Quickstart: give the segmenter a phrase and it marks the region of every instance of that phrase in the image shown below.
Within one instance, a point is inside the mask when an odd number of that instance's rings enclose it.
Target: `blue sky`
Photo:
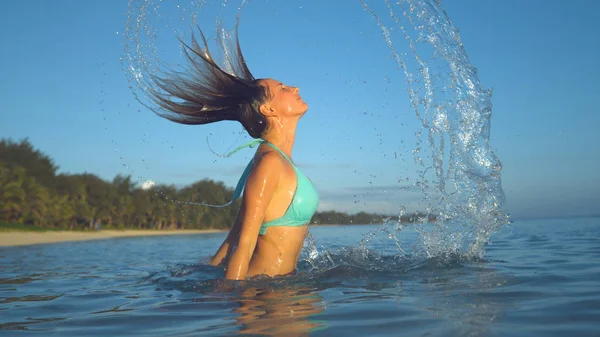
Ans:
[[[61,172],[90,172],[110,180],[117,174],[130,174],[137,181],[153,180],[163,183],[186,184],[207,177],[234,186],[253,150],[242,151],[232,158],[217,157],[209,150],[207,139],[215,152],[224,153],[249,139],[237,123],[190,127],[160,119],[134,99],[119,59],[124,56],[123,34],[127,16],[127,1],[25,1],[0,2],[0,33],[4,46],[0,59],[0,113],[0,136],[17,140],[28,137],[33,144],[56,160]],[[305,1],[250,1],[243,10],[239,36],[248,64],[256,77],[272,77],[297,86],[310,108],[299,127],[293,156],[321,192],[321,209],[396,213],[401,205],[414,206],[419,193],[398,189],[415,181],[417,168],[412,155],[418,123],[409,101],[403,73],[397,70],[379,29],[357,0]],[[600,27],[596,24],[600,3],[595,1],[443,1],[444,8],[459,31],[465,48],[483,86],[493,89],[493,110],[490,143],[503,165],[503,185],[506,195],[506,209],[514,218],[598,214],[600,199],[600,169],[598,97],[600,72]],[[161,7],[162,16],[156,20],[159,36],[157,44],[161,58],[176,63],[179,56],[174,29],[187,28],[191,12],[173,5],[190,1],[174,1]],[[210,0],[197,17],[209,37],[213,35],[217,10],[229,25],[237,3],[230,0],[225,7]],[[375,1],[367,1],[375,8],[382,7]],[[179,30],[187,38],[189,30]]]

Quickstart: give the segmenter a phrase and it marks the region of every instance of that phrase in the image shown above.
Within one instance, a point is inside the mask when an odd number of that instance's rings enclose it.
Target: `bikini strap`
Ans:
[[[240,197],[245,185],[247,178],[250,173],[253,162],[252,159],[248,164],[238,182],[233,195],[232,200],[225,204],[219,205],[215,205],[203,203],[192,202],[188,202],[189,204],[193,204],[211,207],[215,207],[219,208],[226,207],[232,204],[236,200]],[[238,147],[232,151],[222,157],[229,157],[236,153],[242,149],[246,148],[251,148],[261,144],[261,143],[266,142],[262,139],[258,138],[259,139],[254,139],[245,144]]]
[[[232,200],[225,204],[221,205],[213,205],[209,204],[192,202],[187,202],[190,204],[195,204],[205,206],[222,208],[230,205],[241,196],[241,195],[246,183],[246,181],[251,171],[252,166],[254,159],[252,159],[247,165],[238,182],[233,195]],[[254,147],[263,143],[267,144],[273,148],[283,156],[292,166],[296,171],[296,166],[286,154],[275,145],[260,138],[249,141],[249,142],[238,147],[223,157],[229,157],[241,150],[241,149]]]
[[[261,143],[266,142],[266,141],[260,138],[256,138],[258,139],[254,139],[238,147],[230,152],[226,155],[223,157],[229,157],[236,153],[242,149],[247,148],[245,147],[251,148],[261,144]]]
[[[248,164],[239,180],[234,192],[232,200],[228,204],[228,205],[232,203],[240,197],[245,185],[247,178],[250,173],[251,169],[254,159],[252,159]],[[266,141],[260,139],[255,139],[235,149],[226,156],[228,157],[234,154],[240,150],[247,147],[251,148],[261,144]]]
[[[275,145],[262,139],[258,138],[251,141],[233,150],[233,151],[226,155],[226,158],[234,154],[240,150],[247,147],[251,148],[255,146],[259,145],[263,143],[267,144],[273,148],[283,156],[292,166],[296,171],[296,166],[286,154]],[[227,206],[231,204],[240,197],[243,190],[245,186],[246,181],[250,173],[254,159],[248,163],[248,164],[239,180],[234,193],[232,200],[228,203],[222,206]]]

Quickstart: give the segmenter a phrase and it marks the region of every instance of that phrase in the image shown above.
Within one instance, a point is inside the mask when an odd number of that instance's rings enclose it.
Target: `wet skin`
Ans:
[[[239,280],[260,275],[274,276],[294,273],[307,231],[307,226],[293,227],[269,227],[265,235],[259,235],[260,226],[264,223],[281,217],[285,214],[294,196],[297,185],[296,174],[291,164],[279,153],[269,145],[263,143],[255,154],[251,171],[246,182],[240,211],[228,236],[210,262],[213,265],[226,264],[225,278]],[[260,106],[260,112],[266,117],[268,125],[261,138],[279,147],[291,160],[297,123],[309,107],[300,97],[298,88],[289,86],[272,79],[265,79],[260,83],[268,88],[271,98]]]

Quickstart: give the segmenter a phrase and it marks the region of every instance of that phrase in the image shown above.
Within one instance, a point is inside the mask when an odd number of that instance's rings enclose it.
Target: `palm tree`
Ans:
[[[0,216],[4,221],[17,223],[21,222],[23,207],[26,195],[22,187],[23,182],[25,178],[25,170],[21,167],[16,167],[8,168],[4,166],[0,166]]]
[[[58,222],[55,227],[64,228],[65,224],[69,228],[73,228],[73,221],[75,221],[75,205],[74,200],[67,195],[63,195],[61,196],[57,196],[55,200],[55,210]]]
[[[140,229],[146,226],[149,218],[151,217],[151,204],[150,195],[152,189],[148,190],[137,189],[132,192],[132,203],[133,209],[131,221],[131,225],[136,227]]]
[[[25,223],[30,223],[36,225],[42,225],[42,220],[44,217],[49,199],[48,190],[36,182],[35,178],[31,177],[26,177],[23,184],[23,190],[25,194],[25,200],[23,213],[25,214],[23,219]]]

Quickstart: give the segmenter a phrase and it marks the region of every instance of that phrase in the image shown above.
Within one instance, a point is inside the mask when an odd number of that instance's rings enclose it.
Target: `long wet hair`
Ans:
[[[235,36],[235,47],[228,51],[221,38],[220,40],[229,72],[222,69],[214,60],[209,51],[206,39],[200,28],[198,28],[204,49],[200,45],[192,33],[191,46],[181,41],[189,66],[185,73],[172,71],[163,77],[153,76],[153,80],[159,90],[152,88],[150,97],[163,111],[155,111],[158,115],[174,122],[190,125],[206,124],[226,120],[240,122],[252,138],[260,138],[267,125],[265,116],[260,113],[260,105],[267,101],[269,97],[268,89],[259,83],[260,79],[255,79],[248,68],[241,51],[236,23]]]

